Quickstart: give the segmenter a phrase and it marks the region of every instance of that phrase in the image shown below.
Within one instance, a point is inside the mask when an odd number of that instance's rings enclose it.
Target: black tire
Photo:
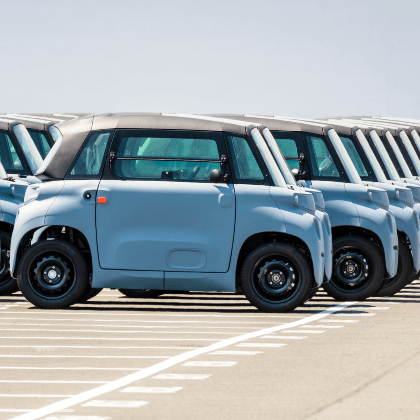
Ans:
[[[411,274],[406,284],[405,284],[406,286],[410,284],[414,281],[419,279],[420,275],[420,272],[416,272],[415,274],[411,273]]]
[[[352,300],[358,301],[367,299],[375,294],[380,288],[383,282],[385,261],[380,252],[374,244],[364,238],[356,236],[344,236],[333,240],[333,271],[331,280],[322,286],[328,295],[339,301]]]
[[[304,301],[305,303],[309,301],[317,294],[318,290],[318,288],[311,288],[313,289],[309,289],[307,296],[306,296]]]
[[[411,252],[409,246],[405,240],[399,237],[399,241],[398,264],[398,268],[396,276],[385,280],[385,282],[381,289],[374,295],[377,297],[382,297],[391,296],[399,292],[403,288],[407,285],[407,283],[412,275],[413,269],[413,262]]]
[[[286,244],[272,243],[260,246],[249,254],[242,266],[241,279],[242,287],[245,295],[252,305],[263,311],[278,313],[291,311],[303,303],[313,282],[313,271],[311,266],[311,262],[307,260],[303,254],[292,246]]]
[[[23,295],[33,304],[38,307],[46,309],[60,309],[68,307],[80,301],[84,295],[85,291],[88,286],[88,272],[86,263],[82,254],[76,247],[66,241],[58,240],[41,241],[32,246],[22,255],[17,272],[18,274],[18,285]]]
[[[159,296],[166,292],[161,290],[145,289],[118,289],[120,292],[129,298],[154,298]]]
[[[103,289],[101,288],[92,288],[89,284],[86,289],[84,294],[78,303],[84,303],[88,301],[99,294]]]
[[[11,235],[10,233],[1,231],[0,233],[1,241],[0,267],[0,296],[6,296],[14,293],[19,291],[17,280],[10,276],[10,272],[8,251],[10,251]]]

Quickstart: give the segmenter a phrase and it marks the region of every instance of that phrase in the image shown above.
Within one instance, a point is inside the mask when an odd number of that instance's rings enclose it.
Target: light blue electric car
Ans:
[[[397,275],[392,278],[387,279],[381,290],[375,296],[388,296],[399,292],[410,280],[413,274],[420,270],[420,241],[419,220],[420,202],[413,199],[413,190],[415,196],[419,198],[420,187],[400,180],[397,175],[391,179],[387,173],[391,172],[395,174],[395,167],[385,173],[381,166],[385,166],[383,162],[379,163],[380,156],[377,158],[366,137],[370,132],[360,124],[356,125],[351,122],[329,119],[328,124],[332,126],[339,136],[354,164],[364,184],[373,186],[383,189],[387,192],[391,210],[395,217],[398,232],[399,246],[399,258]],[[388,166],[393,165],[388,156],[387,158]],[[376,144],[381,143],[381,140],[375,140]],[[386,150],[382,150],[382,154],[387,154]]]
[[[281,151],[300,184],[320,190],[324,197],[326,210],[331,220],[333,239],[333,272],[331,281],[323,286],[327,293],[338,300],[362,300],[376,294],[384,284],[384,277],[393,277],[397,275],[398,261],[398,241],[395,217],[389,209],[389,202],[387,194],[383,189],[364,185],[354,165],[335,130],[326,124],[278,117],[266,117],[246,115],[239,116],[229,115],[228,117],[265,125],[274,137],[267,140],[273,155]]]
[[[313,195],[299,188],[289,188],[260,131],[260,125],[219,119],[157,114],[108,114],[81,118],[55,125],[61,134],[36,176],[44,182],[27,189],[13,232],[10,259],[11,270],[18,279],[20,290],[29,301],[41,308],[64,308],[77,302],[92,281],[92,287],[165,290],[243,291],[251,303],[261,310],[273,312],[290,311],[304,302],[311,290],[323,283],[325,274],[323,223],[317,216]]]

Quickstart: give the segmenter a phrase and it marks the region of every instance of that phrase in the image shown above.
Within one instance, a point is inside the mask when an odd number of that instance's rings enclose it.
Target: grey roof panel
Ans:
[[[222,118],[227,118],[235,120],[244,121],[265,125],[268,129],[274,131],[297,132],[304,132],[322,135],[324,134],[323,129],[323,124],[322,122],[318,125],[303,121],[298,120],[294,121],[288,120],[287,118],[283,119],[275,119],[271,116],[249,116],[242,114],[208,114],[206,115]],[[330,125],[325,124],[325,128]]]

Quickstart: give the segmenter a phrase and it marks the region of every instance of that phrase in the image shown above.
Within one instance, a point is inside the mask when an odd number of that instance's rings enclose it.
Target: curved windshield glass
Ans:
[[[257,128],[251,129],[251,135],[261,154],[265,163],[276,186],[286,187],[287,185],[280,171],[278,166],[271,153],[264,139],[260,133]]]
[[[402,154],[392,134],[388,131],[386,133],[386,137],[393,150],[406,178],[410,178],[410,179],[414,178]]]
[[[396,169],[384,145],[383,144],[381,139],[375,130],[372,130],[370,133],[371,138],[386,168],[391,180],[400,181],[400,178]]]
[[[359,128],[355,134],[369,161],[376,176],[378,182],[385,183],[388,181],[382,169],[380,164],[375,155],[363,133]]]
[[[18,124],[13,126],[13,131],[16,137],[24,155],[30,168],[34,174],[42,164],[43,160],[36,146],[26,128],[23,124]]]
[[[35,130],[31,129],[27,129],[37,148],[43,160],[46,156],[50,150],[50,145],[49,145],[46,137],[42,131]]]
[[[362,180],[367,181],[372,181],[374,180],[370,172],[362,160],[363,158],[359,152],[357,146],[353,143],[353,139],[349,137],[340,135],[342,136],[339,136],[342,141],[344,146],[348,153],[355,166],[358,173]]]
[[[62,135],[60,131],[55,127],[53,126],[49,126],[49,131],[55,142],[54,146],[53,146],[41,165],[35,174],[35,175],[39,175],[43,173],[48,166],[51,161],[59,148],[62,142]]]
[[[413,164],[414,168],[418,175],[420,175],[420,161],[412,145],[410,140],[405,132],[401,131],[403,132],[400,132],[400,136],[401,140],[405,147],[408,153]]]
[[[340,138],[335,130],[331,129],[328,131],[328,135],[341,161],[351,183],[362,184],[362,181],[356,169],[345,148]]]
[[[297,185],[295,179],[292,174],[288,165],[282,153],[277,145],[276,141],[273,136],[271,132],[266,127],[263,131],[263,135],[268,145],[283,176],[285,180],[288,185]]]

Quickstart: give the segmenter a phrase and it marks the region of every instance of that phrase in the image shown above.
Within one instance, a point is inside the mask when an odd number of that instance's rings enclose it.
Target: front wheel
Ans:
[[[10,249],[11,238],[11,234],[6,232],[0,232],[1,241],[0,264],[0,296],[4,296],[9,295],[18,291],[19,289],[17,282],[17,280],[10,276],[10,272],[9,261],[9,257],[8,253]]]
[[[364,238],[355,236],[345,236],[333,240],[333,271],[331,280],[322,286],[327,294],[337,300],[343,301],[348,300],[364,300],[374,295],[382,285],[384,274],[384,259],[376,246]]]
[[[291,311],[303,303],[309,292],[310,288],[313,283],[313,275],[310,263],[304,256],[304,255],[292,246],[285,244],[272,243],[263,245],[259,247],[249,254],[242,267],[241,280],[242,287],[246,297],[254,306],[263,311],[268,312],[287,312]]]
[[[85,303],[91,299],[99,294],[103,289],[101,288],[92,288],[89,284],[86,289],[84,294],[78,303]]]
[[[120,292],[129,298],[152,298],[157,297],[163,294],[165,292],[161,290],[145,289],[118,289]]]
[[[30,247],[23,255],[20,261],[18,269],[18,284],[21,291],[25,298],[33,304],[38,307],[46,309],[61,309],[72,305],[80,301],[84,295],[88,284],[88,272],[86,263],[82,254],[76,247],[66,241],[58,240],[52,240],[50,241],[41,241]]]
[[[398,260],[398,268],[396,276],[385,280],[385,282],[381,289],[374,295],[377,297],[382,297],[391,296],[397,293],[404,287],[407,285],[407,282],[412,274],[413,268],[413,262],[410,249],[408,243],[403,239],[399,237]]]

